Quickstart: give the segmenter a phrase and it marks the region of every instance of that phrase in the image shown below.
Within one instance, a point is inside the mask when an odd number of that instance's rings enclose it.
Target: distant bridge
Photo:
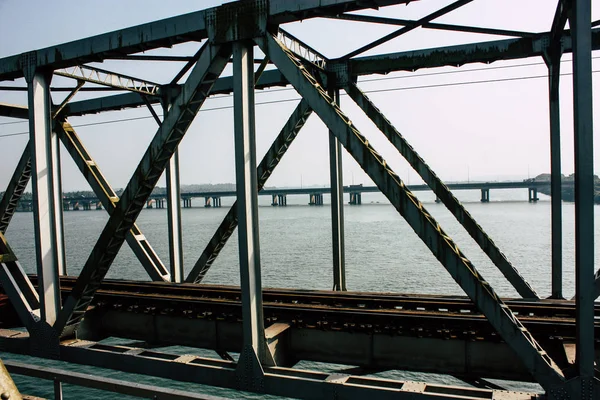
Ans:
[[[446,186],[452,190],[481,190],[481,202],[489,202],[491,189],[528,189],[528,202],[538,202],[538,189],[543,188],[550,188],[550,182],[514,181],[507,181],[503,182],[485,182],[451,183]],[[258,194],[262,196],[272,196],[272,206],[287,206],[287,195],[309,195],[309,205],[323,205],[323,196],[332,190],[328,187],[308,187],[306,188],[274,188],[262,189]],[[192,208],[192,199],[197,198],[204,199],[203,207],[221,207],[221,197],[236,197],[238,193],[234,190],[226,191],[209,191],[180,193],[184,208]],[[64,210],[88,210],[94,208],[101,208],[99,199],[95,197],[64,197],[63,202]],[[381,190],[376,186],[351,185],[343,187],[344,193],[350,194],[350,205],[362,205],[362,193],[377,193]],[[151,194],[148,200],[146,208],[166,208],[166,194]],[[419,185],[406,185],[412,192],[432,190],[428,185],[423,184]],[[571,182],[563,183],[563,188],[574,186]]]

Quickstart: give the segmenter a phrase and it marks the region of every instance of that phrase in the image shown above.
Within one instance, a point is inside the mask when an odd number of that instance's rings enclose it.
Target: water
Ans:
[[[460,288],[402,218],[380,193],[363,194],[363,206],[345,206],[346,269],[348,290],[404,293],[463,294]],[[331,229],[329,199],[325,197],[325,206],[308,206],[308,196],[288,196],[288,207],[270,207],[270,197],[260,197],[260,239],[263,286],[314,289],[332,289]],[[542,298],[550,295],[550,274],[550,200],[542,194],[538,203],[527,203],[527,190],[498,190],[491,192],[491,203],[480,203],[480,191],[457,191],[458,198]],[[518,295],[441,203],[436,205],[433,193],[418,193],[425,206],[501,296],[513,297]],[[105,211],[82,211],[64,213],[68,273],[78,274],[108,218]],[[182,209],[185,265],[188,273],[234,200],[223,197],[223,207]],[[32,213],[16,213],[7,232],[7,239],[27,272],[35,273]],[[168,263],[168,251],[166,210],[143,210],[138,220],[138,225],[164,262]],[[572,203],[563,203],[563,281],[565,298],[574,295],[574,207]],[[239,284],[237,245],[237,234],[234,234],[206,276],[205,283]],[[199,386],[78,366],[70,367],[80,371],[91,371],[125,379],[231,397],[241,397],[241,392]],[[129,248],[125,244],[108,274],[108,278],[147,279],[141,266]],[[449,376],[390,371],[374,375],[389,378],[427,381],[447,384],[465,384]],[[18,383],[27,394],[51,397],[51,384],[41,385],[32,380],[19,378]],[[113,398],[112,394],[69,387],[65,398]],[[302,361],[297,368],[336,371],[344,367]],[[214,353],[197,349],[169,348],[173,352],[191,353],[214,357]],[[515,390],[540,390],[537,385],[519,383],[508,385]],[[41,365],[69,367],[46,360],[29,359]],[[3,359],[23,359],[10,354],[0,353]],[[595,264],[600,265],[600,252],[596,245]],[[243,393],[243,397],[256,398],[266,397]],[[595,236],[600,238],[600,229],[596,223]],[[600,207],[593,208],[597,220]],[[194,205],[199,206],[203,201],[195,200]]]

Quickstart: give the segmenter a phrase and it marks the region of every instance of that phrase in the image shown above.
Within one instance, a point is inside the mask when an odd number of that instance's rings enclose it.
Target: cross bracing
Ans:
[[[181,245],[179,235],[171,235],[171,275],[144,238],[135,222],[163,171],[168,167],[171,185],[178,186],[177,148],[206,99],[217,94],[234,93],[237,200],[187,277],[187,282],[200,282],[239,223],[243,349],[239,362],[226,366],[215,383],[223,387],[232,370],[236,372],[238,389],[318,399],[320,392],[298,374],[304,393],[285,390],[286,379],[269,369],[278,366],[278,349],[272,340],[288,328],[263,325],[260,276],[260,255],[256,197],[311,113],[319,117],[330,131],[332,190],[341,188],[340,161],[333,161],[342,145],[373,181],[478,308],[550,398],[600,398],[594,363],[594,285],[592,196],[594,192],[591,99],[591,52],[600,46],[600,30],[592,29],[590,0],[558,1],[550,32],[532,32],[442,23],[435,20],[473,2],[458,0],[415,20],[352,14],[366,9],[403,4],[407,1],[256,1],[238,2],[0,59],[0,81],[25,78],[29,101],[27,107],[0,104],[0,116],[29,119],[30,139],[0,205],[0,236],[7,228],[15,206],[31,176],[33,183],[39,295],[32,292],[33,287],[2,235],[2,282],[27,329],[32,354],[83,362],[85,349],[75,356],[64,344],[76,337],[96,294],[123,243],[127,240],[152,279],[182,281],[182,264],[173,260],[174,247]],[[345,91],[438,196],[523,298],[538,299],[537,293],[419,154],[356,84],[359,76],[542,56],[550,72],[550,92],[553,194],[560,191],[560,131],[556,124],[558,72],[562,53],[573,53],[576,180],[576,357],[571,366],[555,360],[533,336],[385,160],[350,121],[339,104],[339,90]],[[69,117],[147,105],[160,127],[121,196],[117,197],[68,121]],[[62,229],[59,139],[111,215],[64,304],[60,299],[58,277],[66,272]],[[312,18],[336,19],[401,27],[340,57],[329,57],[278,26]],[[256,165],[254,106],[254,89],[292,85],[302,99],[260,164]],[[140,56],[135,53],[190,42],[203,42],[197,53],[180,59],[164,57],[162,61],[183,61],[187,64],[168,82],[158,83],[87,65],[94,62],[115,59],[140,62],[152,56]],[[516,37],[485,42],[373,55],[379,46],[418,28]],[[562,298],[560,196],[553,196],[552,295]],[[333,212],[334,290],[345,290],[343,259],[343,213]],[[84,82],[133,92],[72,102]],[[77,79],[78,84],[59,105],[52,104],[51,74]],[[425,388],[402,383],[395,394],[425,398],[432,396]],[[349,397],[364,394],[345,381],[342,392]],[[255,72],[254,47],[266,55]],[[386,397],[384,384],[377,382],[372,387],[377,396]],[[119,369],[119,356],[104,357],[106,364]],[[169,207],[179,208],[177,191],[174,187]],[[162,120],[151,106],[158,103],[164,107]],[[233,76],[220,76],[232,60]],[[143,360],[132,363],[148,373]],[[170,219],[170,231],[179,228]],[[467,391],[456,395],[477,396]],[[98,358],[88,362],[99,366]]]

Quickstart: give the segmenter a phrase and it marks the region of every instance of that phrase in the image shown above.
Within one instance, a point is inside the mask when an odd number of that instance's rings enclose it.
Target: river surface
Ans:
[[[362,195],[362,206],[344,206],[345,222],[346,268],[348,290],[405,293],[446,294],[459,295],[464,293],[403,219],[380,193]],[[270,196],[259,197],[260,243],[263,286],[329,290],[332,286],[331,212],[328,195],[323,206],[308,206],[308,195],[288,196],[288,207],[270,207]],[[491,203],[480,203],[480,191],[460,191],[456,194],[468,210],[542,298],[549,296],[551,273],[550,200],[540,193],[540,202],[528,203],[526,189],[490,191]],[[425,206],[501,296],[516,297],[516,293],[479,248],[442,204],[435,204],[433,193],[418,193]],[[105,211],[65,211],[64,217],[68,273],[75,276],[84,264],[108,217]],[[233,202],[234,198],[222,198],[223,208],[202,208],[203,199],[196,199],[192,204],[198,208],[182,209],[184,252],[186,272],[190,270]],[[41,365],[56,366],[159,385],[236,398],[276,398],[128,374],[15,356],[0,352],[2,359],[23,360]],[[35,273],[33,213],[16,213],[7,232],[7,240],[27,272]],[[138,225],[163,261],[168,264],[167,221],[166,210],[145,209],[138,219]],[[574,207],[572,203],[563,203],[563,281],[565,298],[574,295]],[[237,234],[234,234],[206,276],[205,283],[239,284]],[[148,280],[143,269],[126,243],[108,273],[108,278]],[[450,376],[391,371],[372,375],[387,378],[426,381],[447,384],[465,384]],[[51,385],[16,377],[23,392],[44,397],[51,397]],[[114,394],[67,386],[65,398],[115,398]],[[296,368],[330,371],[342,370],[343,366],[319,363],[301,362]],[[537,385],[522,383],[502,383],[512,390],[540,390]],[[211,351],[169,347],[169,351],[215,356]],[[595,266],[600,265],[600,250],[595,246]],[[595,223],[595,242],[599,243],[600,227]],[[599,218],[600,206],[594,206],[595,220]]]

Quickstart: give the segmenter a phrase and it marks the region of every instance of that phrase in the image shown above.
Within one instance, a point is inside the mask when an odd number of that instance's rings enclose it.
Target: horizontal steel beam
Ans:
[[[459,337],[446,336],[430,337],[418,320],[427,319],[420,315],[406,321],[406,325],[423,334],[420,338],[414,333],[383,330],[380,324],[371,332],[359,331],[359,316],[347,313],[345,317],[348,324],[356,323],[355,331],[339,329],[341,325],[332,314],[330,319],[325,317],[320,326],[307,327],[315,323],[310,313],[318,313],[317,309],[308,308],[306,313],[300,309],[287,312],[288,316],[296,314],[307,326],[293,325],[286,330],[286,347],[279,349],[286,361],[277,365],[291,367],[301,360],[348,365],[353,365],[375,370],[405,370],[430,373],[451,374],[475,379],[480,377],[524,381],[533,380],[514,352],[502,341],[476,339],[479,325],[488,325],[480,319],[469,327],[477,332]],[[191,303],[186,304],[188,314],[162,312],[168,306],[165,300],[165,308],[158,306],[154,312],[134,312],[125,310],[133,304],[139,305],[139,310],[147,309],[144,301],[137,303],[126,300],[119,309],[114,309],[119,300],[109,301],[100,294],[99,302],[104,303],[88,313],[78,333],[78,338],[84,340],[98,340],[109,337],[116,337],[146,342],[156,347],[181,346],[240,353],[242,349],[242,330],[240,305],[229,319],[207,306],[205,313],[211,317],[202,317],[202,306]],[[285,314],[284,308],[268,304],[264,315],[281,315],[280,322]],[[450,318],[434,317],[430,321],[437,321],[442,326],[448,327],[454,323]],[[394,317],[389,316],[390,325],[397,326]],[[559,347],[563,342],[557,339],[551,341]],[[596,352],[596,359],[600,359],[600,347]],[[344,315],[338,312],[343,320]]]
[[[147,95],[158,95],[159,91],[160,85],[156,83],[150,82],[126,75],[94,67],[83,65],[76,65],[76,66],[59,69],[52,71],[56,75],[92,83],[117,89],[126,90]]]
[[[423,68],[432,68],[446,66],[459,66],[471,63],[489,63],[501,60],[511,60],[537,56],[541,56],[550,46],[550,33],[545,33],[533,38],[511,39],[404,52],[356,58],[348,61],[348,70],[351,75],[358,76],[373,74],[385,74],[396,71],[412,71]],[[122,94],[74,102],[70,103],[65,107],[64,114],[68,116],[75,116],[144,106],[144,101],[135,93]],[[288,82],[280,71],[264,71],[255,88],[260,89],[277,86],[287,86]],[[4,116],[24,119],[29,118],[25,107],[19,106],[13,106],[0,103],[0,116]],[[232,90],[232,77],[218,78],[210,94],[229,94]],[[594,50],[600,49],[600,29],[594,29],[592,33],[592,45]],[[565,36],[563,40],[564,52],[568,53],[572,51],[570,36]],[[153,97],[149,100],[153,103],[158,103],[159,99]]]
[[[109,96],[93,99],[78,101],[68,104],[65,108],[64,114],[70,116],[79,116],[87,114],[118,110],[129,108],[141,107],[145,105],[144,101],[137,93],[127,93],[117,95]],[[276,70],[271,70],[263,72],[254,89],[264,89],[276,86],[286,86],[288,83],[280,72]],[[232,93],[233,84],[233,80],[231,76],[227,76],[218,79],[212,89],[210,95]],[[151,104],[158,104],[160,99],[154,96],[147,99]],[[2,115],[2,104],[0,104],[0,115]]]
[[[200,41],[208,37],[206,17],[211,10],[224,10],[232,7],[230,3],[214,8],[185,14],[152,22],[41,49],[25,54],[34,55],[36,68],[53,70],[93,62],[98,62],[116,56],[122,56],[162,47],[171,47],[176,44],[192,41]],[[275,25],[313,18],[325,13],[334,14],[409,2],[408,0],[304,0],[291,2],[287,0],[269,0],[268,22]],[[0,59],[0,81],[17,79],[23,77],[22,55],[14,55]],[[240,7],[244,6],[243,1]]]
[[[275,367],[263,367],[265,375],[261,393],[305,399],[334,399],[339,400],[365,398],[372,400],[394,400],[406,398],[413,400],[469,399],[476,400],[507,398],[514,400],[534,400],[540,396],[532,393],[496,391],[492,390],[432,384],[367,377]],[[234,389],[238,388],[235,362],[189,355],[180,355],[125,346],[115,346],[80,340],[74,340],[62,343],[60,348],[62,361],[105,368],[186,382],[190,382]],[[28,334],[6,330],[0,333],[0,350],[14,352],[27,352]]]
[[[348,69],[353,76],[376,74],[385,74],[396,71],[413,71],[423,68],[431,68],[447,66],[460,66],[470,63],[489,63],[502,60],[511,60],[537,56],[541,56],[551,46],[550,33],[544,33],[535,38],[528,38],[510,39],[461,45],[410,51],[371,56],[361,57],[349,60]],[[572,53],[572,42],[569,31],[566,31],[562,39],[564,53]],[[593,29],[592,34],[592,47],[594,51],[600,49],[600,29]]]
[[[115,379],[99,375],[94,375],[65,370],[37,365],[28,364],[15,361],[6,361],[5,364],[9,372],[15,375],[19,375],[58,382],[116,393],[129,396],[167,400],[221,400],[225,398],[174,389],[168,389],[155,386]],[[1,361],[0,363],[0,373],[2,372]],[[14,396],[15,400],[20,397]]]

